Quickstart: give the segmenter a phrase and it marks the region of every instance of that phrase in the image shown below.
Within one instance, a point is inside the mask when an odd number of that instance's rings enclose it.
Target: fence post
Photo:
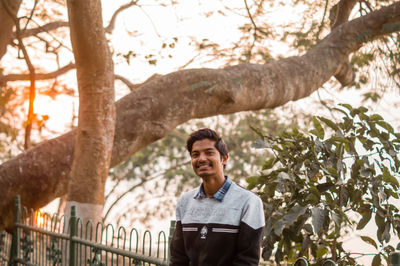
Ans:
[[[173,235],[174,234],[176,221],[175,220],[171,220],[170,223],[170,227],[168,241],[168,264],[170,261],[170,247]]]
[[[390,262],[389,266],[400,266],[400,252],[393,252],[390,256]]]
[[[21,208],[20,207],[20,197],[18,194],[15,199],[14,212],[14,225],[13,230],[12,241],[10,259],[10,264],[13,265],[17,265],[15,261],[18,257],[19,252],[20,254],[20,230],[17,225],[18,224],[20,223]]]
[[[76,208],[75,206],[71,206],[71,215],[69,223],[70,225],[70,236],[69,255],[69,266],[76,266],[77,258],[76,259],[77,253],[77,246],[73,239],[74,236],[77,236],[77,223]]]

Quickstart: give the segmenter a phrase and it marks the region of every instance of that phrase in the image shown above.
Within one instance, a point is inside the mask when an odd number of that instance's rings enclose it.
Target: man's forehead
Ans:
[[[194,142],[192,148],[192,152],[196,150],[216,150],[215,145],[216,142],[212,140],[206,139],[202,139],[204,140],[199,140]]]

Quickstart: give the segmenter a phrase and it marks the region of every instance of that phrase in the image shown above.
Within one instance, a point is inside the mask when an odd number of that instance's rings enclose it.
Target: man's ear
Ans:
[[[223,165],[226,165],[227,161],[229,157],[228,153],[227,155],[221,157],[221,161]]]

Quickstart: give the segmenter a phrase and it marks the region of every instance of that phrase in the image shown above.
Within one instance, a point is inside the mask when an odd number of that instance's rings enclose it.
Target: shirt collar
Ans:
[[[215,194],[210,197],[213,198],[220,202],[222,202],[225,195],[229,189],[232,183],[232,182],[228,176],[225,176],[225,181],[223,185],[221,187]],[[201,199],[206,198],[206,196],[204,190],[203,184],[201,184],[198,192],[195,196],[194,199]]]

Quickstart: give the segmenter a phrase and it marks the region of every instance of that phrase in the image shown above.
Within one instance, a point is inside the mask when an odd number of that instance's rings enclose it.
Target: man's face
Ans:
[[[224,177],[224,165],[228,159],[228,155],[221,158],[219,151],[215,147],[215,141],[208,139],[204,139],[202,140],[196,141],[193,143],[191,155],[192,166],[195,173],[200,177],[205,178],[214,176],[219,177]]]

